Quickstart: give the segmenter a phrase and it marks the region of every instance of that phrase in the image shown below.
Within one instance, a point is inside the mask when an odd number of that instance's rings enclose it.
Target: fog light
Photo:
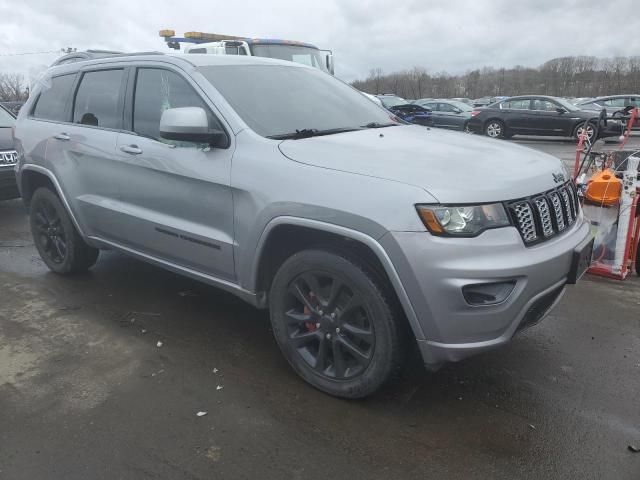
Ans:
[[[516,280],[511,280],[513,281],[490,283],[473,284],[462,287],[462,293],[468,305],[479,306],[493,305],[501,303],[507,299],[513,290],[516,284]]]

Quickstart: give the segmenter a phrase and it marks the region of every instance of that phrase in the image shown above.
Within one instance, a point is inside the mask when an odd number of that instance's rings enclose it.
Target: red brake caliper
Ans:
[[[312,321],[304,322],[306,327],[309,332],[313,332],[317,330],[316,322]],[[311,315],[312,313],[310,309],[305,305],[303,311],[305,315]],[[315,295],[312,291],[309,294],[310,299],[313,300],[315,299]]]

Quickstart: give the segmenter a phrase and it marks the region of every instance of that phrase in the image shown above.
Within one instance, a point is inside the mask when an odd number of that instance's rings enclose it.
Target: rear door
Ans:
[[[114,178],[120,193],[118,203],[113,207],[118,227],[109,226],[109,231],[112,239],[137,250],[173,263],[222,278],[233,280],[235,276],[233,257],[233,207],[230,183],[231,161],[234,145],[232,136],[228,148],[223,149],[187,142],[172,142],[160,138],[159,125],[162,112],[168,108],[187,107],[202,107],[208,114],[210,126],[230,131],[223,123],[218,113],[208,104],[198,86],[179,70],[168,67],[145,66],[132,70],[127,91],[125,115],[125,130],[117,138],[117,173]]]
[[[443,126],[443,120],[440,113],[438,110],[439,103],[435,102],[430,102],[426,103],[419,104],[424,107],[431,110],[432,112],[433,126],[438,127]]]
[[[497,117],[503,120],[509,133],[514,134],[518,133],[523,134],[529,133],[528,119],[530,102],[530,98],[525,98],[521,99],[516,99],[500,102],[500,115]]]
[[[71,100],[63,122],[53,123],[50,129],[51,136],[47,144],[46,162],[55,173],[86,235],[97,235],[105,225],[111,225],[115,220],[109,206],[118,196],[118,185],[112,182],[112,166],[116,158],[115,148],[117,135],[122,126],[122,102],[127,73],[127,68],[110,66],[102,69],[85,69],[78,74],[72,90]]]

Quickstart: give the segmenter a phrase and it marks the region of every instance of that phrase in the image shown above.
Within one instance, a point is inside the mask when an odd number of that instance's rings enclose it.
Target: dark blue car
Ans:
[[[433,126],[432,110],[415,104],[410,103],[406,100],[396,95],[377,95],[383,106],[398,117],[407,122],[427,126]]]

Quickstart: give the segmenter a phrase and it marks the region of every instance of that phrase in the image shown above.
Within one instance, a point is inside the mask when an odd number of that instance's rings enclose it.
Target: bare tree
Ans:
[[[23,76],[24,75],[13,73],[0,73],[0,101],[25,101],[28,97],[28,87]]]

